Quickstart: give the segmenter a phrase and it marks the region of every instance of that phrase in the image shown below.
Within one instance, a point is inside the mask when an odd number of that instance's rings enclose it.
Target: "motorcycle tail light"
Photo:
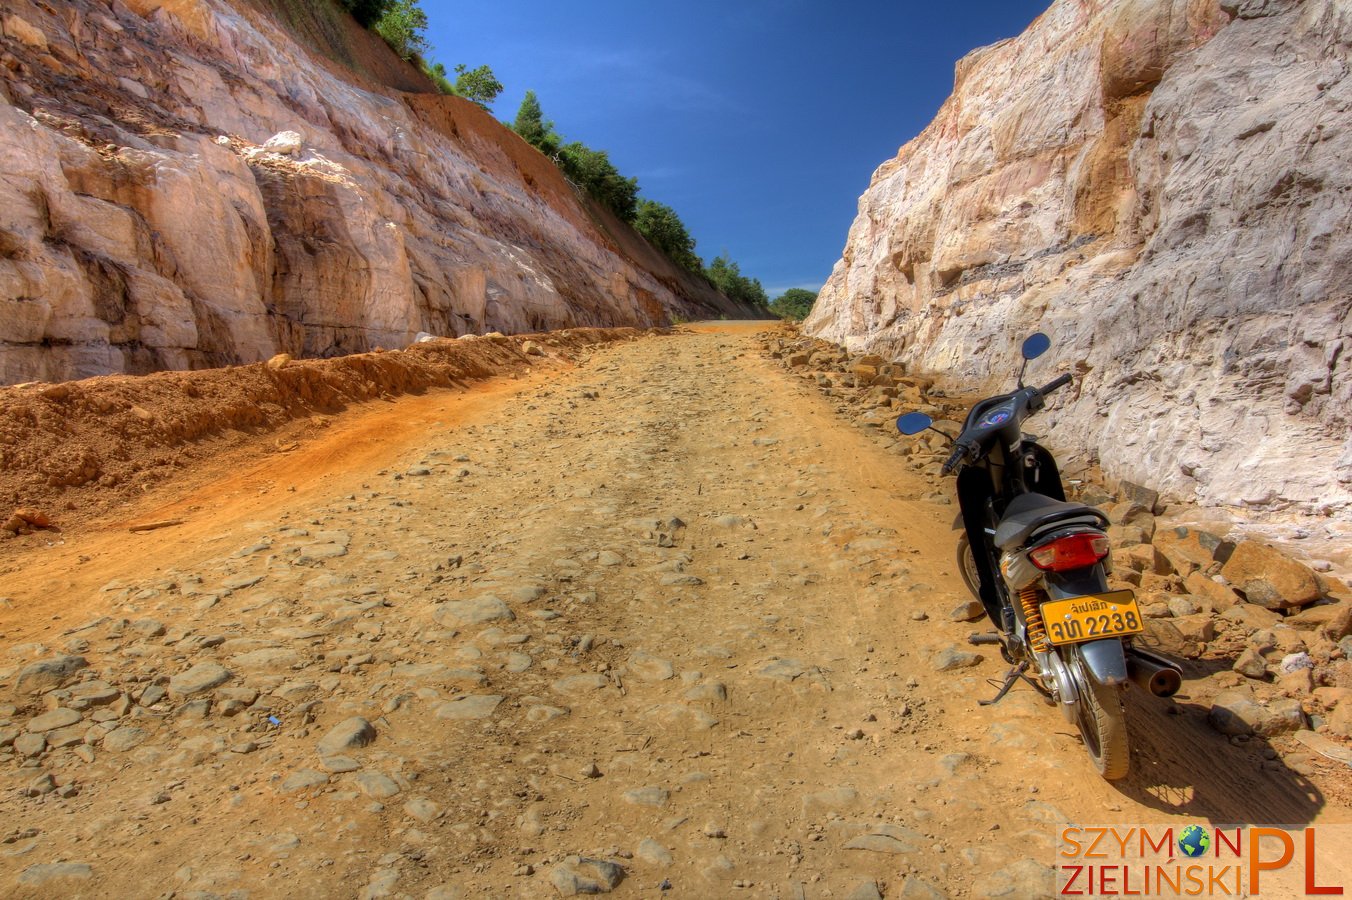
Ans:
[[[1029,557],[1036,567],[1045,571],[1065,571],[1093,566],[1108,556],[1110,548],[1109,538],[1100,533],[1083,532],[1072,534],[1059,538],[1030,551]]]

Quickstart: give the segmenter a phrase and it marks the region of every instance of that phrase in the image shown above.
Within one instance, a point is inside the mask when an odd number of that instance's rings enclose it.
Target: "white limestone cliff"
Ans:
[[[1021,338],[1038,329],[1054,338],[1054,350],[1030,368],[1030,381],[1071,370],[1078,378],[1033,428],[1061,452],[1100,462],[1105,472],[1208,505],[1352,518],[1352,130],[1352,82],[1348,69],[1352,6],[1335,0],[1058,0],[1022,36],[972,53],[958,64],[955,91],[928,128],[876,171],[840,259],[805,327],[816,336],[891,356],[950,385],[974,390],[1010,384]]]

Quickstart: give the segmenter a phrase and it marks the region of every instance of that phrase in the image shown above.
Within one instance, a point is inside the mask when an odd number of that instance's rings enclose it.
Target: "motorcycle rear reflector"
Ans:
[[[1065,571],[1093,566],[1108,555],[1110,547],[1109,539],[1104,534],[1093,532],[1082,532],[1064,536],[1034,549],[1028,555],[1035,566],[1044,571]]]

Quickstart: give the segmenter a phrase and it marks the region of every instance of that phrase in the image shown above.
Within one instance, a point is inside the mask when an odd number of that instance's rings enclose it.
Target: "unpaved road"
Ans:
[[[752,327],[730,326],[606,347],[574,371],[360,407],[293,450],[200,474],[126,513],[126,521],[182,517],[184,526],[134,536],[111,523],[45,548],[39,535],[4,548],[3,668],[62,651],[87,659],[84,688],[55,698],[81,718],[47,731],[48,747],[23,764],[16,753],[0,769],[0,891],[11,896],[182,897],[551,896],[564,858],[578,853],[624,866],[618,897],[1031,897],[1046,892],[1062,823],[1352,822],[1319,785],[1264,757],[1262,741],[1233,746],[1207,728],[1204,707],[1132,697],[1136,775],[1115,787],[1094,777],[1073,730],[1031,690],[1021,686],[995,709],[977,707],[1005,668],[990,648],[977,667],[936,673],[931,658],[979,626],[948,621],[962,588],[950,562],[952,507],[922,500],[935,486],[908,473],[882,439],[842,422],[825,399],[760,356]],[[315,746],[335,725],[357,715],[372,723],[374,742],[321,756]],[[197,692],[172,676],[217,664],[230,678]],[[44,708],[31,702],[0,710],[20,727]],[[59,790],[22,795],[49,773]]]

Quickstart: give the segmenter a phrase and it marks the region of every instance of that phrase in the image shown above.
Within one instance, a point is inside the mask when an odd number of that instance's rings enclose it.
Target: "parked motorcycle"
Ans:
[[[962,535],[958,542],[958,571],[997,629],[996,635],[973,635],[973,643],[997,643],[1011,668],[997,696],[981,705],[997,704],[1021,678],[1051,698],[1078,730],[1097,770],[1107,780],[1122,779],[1130,767],[1129,739],[1122,694],[1128,680],[1157,696],[1170,697],[1181,687],[1181,672],[1171,661],[1133,645],[1133,636],[1144,633],[1144,621],[1133,591],[1108,589],[1111,560],[1107,517],[1095,507],[1067,501],[1054,456],[1021,430],[1026,419],[1044,408],[1047,396],[1072,382],[1068,373],[1039,388],[1022,384],[1028,362],[1046,353],[1052,341],[1040,332],[1024,341],[1016,391],[981,400],[971,409],[956,439],[935,428],[931,417],[915,411],[897,419],[898,431],[909,436],[931,429],[953,441],[953,450],[941,470],[944,476],[956,473]]]

